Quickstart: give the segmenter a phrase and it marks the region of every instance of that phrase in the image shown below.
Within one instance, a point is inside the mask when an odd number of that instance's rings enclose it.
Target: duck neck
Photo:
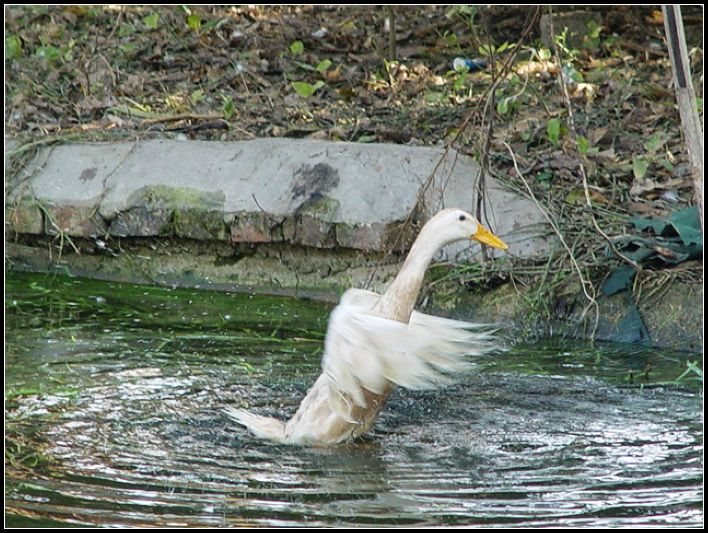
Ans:
[[[399,273],[374,308],[374,311],[387,318],[408,323],[413,310],[427,269],[433,256],[440,246],[436,241],[434,232],[423,229],[413,245]]]

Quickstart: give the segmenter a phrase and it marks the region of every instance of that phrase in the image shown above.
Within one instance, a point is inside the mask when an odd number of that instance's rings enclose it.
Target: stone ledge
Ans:
[[[224,142],[155,140],[110,144],[73,144],[44,148],[35,166],[24,169],[31,177],[20,185],[10,175],[6,200],[6,229],[21,234],[57,234],[84,238],[169,236],[240,243],[268,243],[283,242],[322,249],[349,248],[373,252],[385,252],[392,246],[403,222],[416,207],[416,201],[433,168],[439,168],[424,195],[424,205],[415,212],[423,220],[443,206],[455,206],[472,211],[480,167],[470,158],[452,151],[445,156],[441,148],[271,139],[259,139],[250,141]],[[520,256],[542,255],[549,247],[545,222],[533,202],[508,190],[487,176],[487,212],[491,214],[491,228],[510,244],[512,254]],[[452,248],[446,251],[451,258],[464,247]],[[415,227],[402,239],[409,244]]]

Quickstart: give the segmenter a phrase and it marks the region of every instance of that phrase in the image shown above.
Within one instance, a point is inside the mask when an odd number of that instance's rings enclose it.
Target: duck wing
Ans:
[[[414,312],[408,324],[377,315],[371,311],[380,297],[377,293],[351,288],[343,296],[339,304],[330,315],[322,366],[329,383],[329,401],[333,411],[346,420],[351,420],[352,403],[366,408],[364,389],[380,395],[392,383],[411,389],[431,389],[450,382],[455,375],[473,366],[472,357],[497,349],[492,336],[493,331],[487,326]]]

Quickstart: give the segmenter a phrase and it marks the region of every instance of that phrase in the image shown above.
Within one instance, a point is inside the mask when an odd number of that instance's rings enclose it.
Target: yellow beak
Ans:
[[[477,232],[473,235],[470,238],[493,247],[504,250],[508,249],[508,245],[495,235],[491,232],[479,224],[478,227]]]

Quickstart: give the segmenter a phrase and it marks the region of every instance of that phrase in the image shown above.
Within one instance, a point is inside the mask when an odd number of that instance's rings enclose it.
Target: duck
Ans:
[[[507,245],[470,214],[459,208],[447,208],[439,211],[422,227],[397,275],[382,295],[367,290],[352,288],[347,290],[331,313],[325,338],[321,374],[309,390],[293,416],[286,421],[253,413],[227,405],[223,410],[232,420],[248,429],[255,437],[276,443],[296,445],[330,445],[352,441],[369,432],[391,393],[398,386],[414,390],[432,389],[450,382],[474,365],[474,357],[499,349],[492,330],[487,326],[425,314],[414,309],[428,267],[435,254],[444,246],[462,240],[472,240],[502,250],[508,249]]]

